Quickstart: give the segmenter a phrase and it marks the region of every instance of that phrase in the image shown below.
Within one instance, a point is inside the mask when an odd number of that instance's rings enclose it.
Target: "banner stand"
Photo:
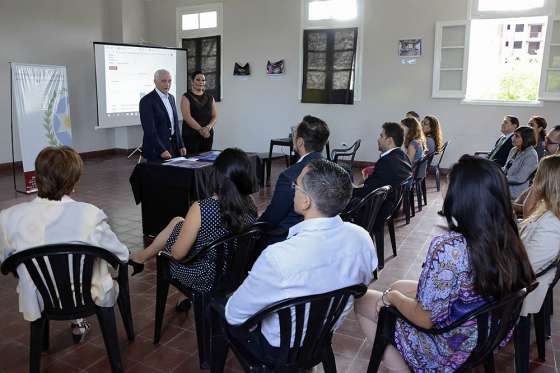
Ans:
[[[14,190],[19,193],[26,194],[30,194],[38,190],[26,191],[25,188],[21,189],[18,188],[16,180],[16,166],[14,146],[14,133],[13,110],[13,80],[12,62],[9,62],[10,70],[9,79],[10,77],[10,113],[11,135],[11,142],[12,164],[12,169]]]

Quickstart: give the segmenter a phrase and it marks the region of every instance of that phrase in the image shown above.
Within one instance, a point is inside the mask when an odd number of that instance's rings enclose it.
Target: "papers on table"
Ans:
[[[205,162],[182,157],[177,157],[164,162],[165,163],[161,163],[166,166],[170,166],[195,169],[193,168],[201,168],[206,167],[212,165],[212,162]]]
[[[216,160],[220,153],[220,151],[208,151],[210,152],[206,152],[187,158],[188,160],[197,161],[203,161],[212,162]]]

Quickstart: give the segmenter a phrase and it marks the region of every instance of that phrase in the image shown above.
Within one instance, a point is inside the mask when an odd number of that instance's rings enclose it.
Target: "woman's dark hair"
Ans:
[[[514,133],[519,135],[521,137],[522,141],[522,151],[531,146],[535,146],[536,142],[534,132],[532,128],[528,126],[522,126],[517,128],[514,132]]]
[[[520,238],[513,212],[508,184],[504,174],[493,161],[464,154],[452,168],[449,178],[449,187],[444,200],[443,211],[450,229],[462,234],[466,239],[473,276],[474,290],[483,297],[499,299],[532,283],[535,277],[524,246]]]
[[[537,128],[542,128],[542,129],[539,133],[539,137],[537,140],[541,142],[544,142],[546,135],[547,122],[545,118],[541,116],[534,116],[530,117],[529,122],[533,121],[536,124]]]
[[[220,211],[222,222],[225,228],[234,233],[238,233],[248,224],[248,217],[255,217],[257,212],[256,207],[250,195],[253,192],[254,178],[249,158],[245,152],[237,148],[228,148],[221,152],[214,162],[213,183],[213,190],[217,195],[220,202]]]
[[[38,196],[42,198],[46,198],[50,200],[60,200],[65,195],[69,195],[73,190],[83,172],[83,162],[80,156],[75,150],[67,146],[54,147],[50,146],[41,150],[35,161],[36,181],[38,189]]]
[[[204,73],[200,70],[197,70],[193,71],[190,75],[191,79],[194,80],[196,76],[200,74],[204,75]]]
[[[424,121],[429,125],[430,129],[430,134],[428,135],[434,139],[435,147],[435,152],[441,152],[443,145],[443,139],[441,127],[440,123],[437,117],[429,115],[424,117],[423,121]]]

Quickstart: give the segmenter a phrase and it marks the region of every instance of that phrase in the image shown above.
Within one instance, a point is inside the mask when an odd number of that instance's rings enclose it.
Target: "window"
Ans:
[[[560,100],[560,17],[554,15],[555,0],[469,0],[469,19],[464,21],[437,22],[434,58],[434,67],[432,97],[449,98],[453,97],[476,101],[535,102],[540,99],[549,100]]]
[[[302,103],[350,104],[360,100],[361,52],[361,34],[360,30],[363,24],[363,0],[301,0],[303,13],[302,18],[301,73],[300,77],[301,85],[300,98]]]
[[[528,54],[531,55],[536,55],[540,48],[540,42],[528,42]]]
[[[304,63],[302,94],[302,102],[315,103],[344,104],[353,104],[356,49],[358,28],[348,29],[304,30]]]
[[[207,37],[184,39],[182,41],[182,48],[187,50],[187,58],[188,76],[190,77],[191,73],[195,71],[200,70],[204,72],[206,79],[206,92],[214,97],[216,101],[220,101],[221,96],[220,83],[220,46],[221,40],[220,36]],[[190,90],[192,82],[189,78],[188,83],[188,89]]]
[[[193,71],[199,70],[203,71],[206,77],[206,91],[214,97],[216,101],[221,101],[222,95],[221,85],[222,53],[221,43],[222,39],[222,4],[220,3],[202,5],[177,8],[176,15],[177,44],[179,47],[187,50],[187,68],[189,77],[188,84],[188,89],[191,86],[190,75]]]

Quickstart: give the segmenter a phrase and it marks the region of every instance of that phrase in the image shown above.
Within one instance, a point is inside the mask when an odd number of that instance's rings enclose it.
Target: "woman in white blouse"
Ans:
[[[532,266],[535,273],[540,272],[554,262],[560,253],[560,155],[551,155],[542,159],[537,170],[532,188],[538,201],[536,209],[521,225],[520,233]],[[555,270],[551,270],[537,279],[539,286],[525,298],[522,315],[539,312],[544,300],[549,286],[555,275]]]
[[[4,259],[11,254],[41,245],[68,242],[82,242],[104,248],[116,255],[122,261],[128,261],[129,251],[118,239],[109,227],[106,216],[102,210],[88,203],[74,201],[68,195],[72,193],[83,171],[83,162],[78,153],[70,147],[47,147],[40,152],[35,160],[36,180],[38,191],[38,197],[29,202],[21,203],[0,212],[0,259]],[[25,320],[32,321],[40,318],[43,307],[42,298],[24,266],[18,266],[19,281],[18,285],[19,301],[19,308]],[[107,263],[99,259],[94,266],[92,281],[92,297],[97,305],[106,307],[113,306],[119,291],[108,271]],[[90,327],[86,321],[76,320],[72,325],[72,333],[76,342],[80,341]]]

